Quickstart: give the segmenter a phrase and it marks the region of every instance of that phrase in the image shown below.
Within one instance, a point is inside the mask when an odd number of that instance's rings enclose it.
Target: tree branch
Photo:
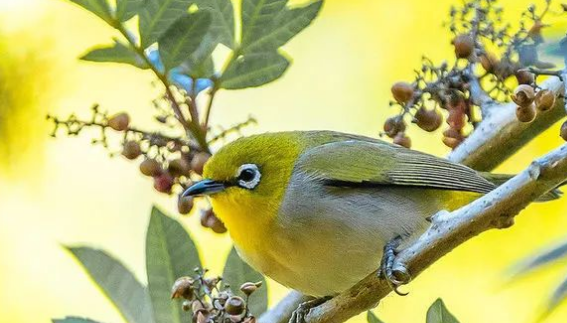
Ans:
[[[470,204],[450,213],[446,212],[440,212],[433,217],[431,226],[417,241],[398,255],[394,264],[394,270],[409,273],[413,278],[444,255],[471,238],[485,231],[495,228],[505,228],[511,226],[515,215],[540,196],[553,189],[567,179],[567,144],[564,145],[538,160],[534,161],[528,168],[504,184],[488,194]],[[352,317],[368,309],[375,307],[381,299],[390,293],[391,289],[385,281],[377,277],[377,273],[373,273],[347,291],[340,294],[322,305],[312,309],[306,317],[306,322],[313,323],[343,322]]]
[[[515,115],[515,107],[514,103],[504,104],[498,103],[489,98],[480,87],[475,89],[476,84],[472,81],[471,90],[475,104],[481,105],[481,110],[494,113],[487,113],[484,119],[470,136],[447,157],[451,160],[467,165],[478,170],[490,171],[508,158],[531,140],[565,116],[567,109],[565,98],[567,84],[563,83],[559,78],[552,77],[542,84],[542,88],[551,90],[560,97],[553,108],[542,115],[538,116],[534,122],[528,124],[519,122]],[[328,302],[312,310],[308,318],[310,322],[341,322],[365,310],[375,307],[381,298],[392,291],[388,286],[382,283],[372,274],[351,289]],[[438,221],[412,246],[400,254],[396,265],[407,264],[411,274],[415,276],[453,248],[490,227],[480,231],[465,231],[462,236],[447,234],[456,228],[449,226],[443,228],[444,235],[431,235],[432,229],[440,230]],[[277,306],[265,313],[261,318],[260,323],[278,323],[287,321],[291,317],[293,310],[304,300],[293,296],[297,292],[293,292],[284,299],[286,307]],[[510,181],[490,194],[463,208],[460,213],[453,212],[450,219],[466,212],[468,220],[471,206],[489,202],[495,194],[500,194],[514,181]],[[426,244],[434,242],[435,238],[463,238],[462,242],[456,240],[437,248]],[[514,215],[538,196],[528,199],[522,198],[515,202],[522,202],[523,206],[514,208],[511,203],[507,214]],[[559,175],[558,184],[567,178],[567,172]],[[566,79],[567,71],[563,71],[562,78]],[[416,258],[427,260],[421,264]],[[471,223],[476,224],[478,220],[474,218]],[[436,253],[438,257],[432,257],[430,253]],[[448,243],[444,239],[436,242]],[[498,205],[504,207],[507,201]],[[416,259],[407,257],[412,254]],[[504,195],[501,199],[510,199]],[[524,172],[513,179],[521,177]],[[516,213],[510,212],[516,209]],[[566,150],[564,145],[561,149]],[[484,217],[479,215],[479,219]]]
[[[565,91],[565,85],[558,77],[551,77],[542,84],[542,88],[550,90],[562,98],[557,100],[555,106],[550,110],[541,114],[531,123],[523,123],[517,120],[515,113],[516,105],[512,103],[496,105],[491,101],[484,101],[485,105],[491,105],[490,109],[485,109],[491,111],[470,136],[448,156],[449,160],[461,163],[480,171],[490,171],[507,159],[534,138],[547,129],[566,115],[564,95]]]

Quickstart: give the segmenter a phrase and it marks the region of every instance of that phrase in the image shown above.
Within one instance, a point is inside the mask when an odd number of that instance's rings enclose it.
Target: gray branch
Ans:
[[[567,143],[542,158],[533,162],[527,169],[490,193],[462,208],[452,212],[440,212],[433,217],[431,226],[417,241],[398,255],[394,264],[394,270],[405,271],[414,278],[440,258],[469,239],[493,228],[506,228],[512,225],[515,215],[540,196],[553,189],[567,179]],[[377,277],[377,273],[373,273],[347,291],[342,293],[325,303],[311,310],[305,319],[307,323],[316,323],[343,322],[356,315],[377,305],[379,301],[392,291],[385,281]]]
[[[440,213],[433,217],[433,223],[426,233],[397,257],[395,265],[396,270],[407,270],[411,277],[416,276],[445,254],[469,239],[492,228],[502,228],[512,225],[514,216],[538,197],[555,187],[567,179],[567,145],[536,161],[526,170],[489,194],[462,208],[451,213]],[[450,160],[464,164],[478,170],[490,171],[508,158],[534,138],[550,127],[566,115],[567,107],[565,100],[566,84],[557,78],[551,77],[540,87],[553,91],[559,97],[554,108],[539,116],[531,123],[521,123],[516,119],[514,103],[499,103],[490,99],[477,83],[471,83],[471,93],[476,104],[480,105],[483,112],[484,119],[470,136],[448,156]],[[381,299],[391,292],[390,287],[373,273],[350,289],[327,302],[311,310],[306,319],[308,323],[342,322],[364,311],[375,307]],[[260,323],[277,323],[286,322],[291,316],[293,311],[304,299],[296,292],[292,292],[279,304],[260,317]],[[567,76],[565,71],[562,78]]]

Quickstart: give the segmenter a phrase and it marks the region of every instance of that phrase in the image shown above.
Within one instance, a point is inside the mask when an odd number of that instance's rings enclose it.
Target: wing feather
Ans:
[[[296,167],[314,179],[322,181],[328,185],[341,186],[360,186],[364,187],[388,185],[421,187],[438,189],[486,193],[495,188],[495,184],[488,181],[477,172],[465,166],[435,156],[404,148],[377,140],[355,139],[351,137],[346,140],[327,143],[308,149],[299,159]]]

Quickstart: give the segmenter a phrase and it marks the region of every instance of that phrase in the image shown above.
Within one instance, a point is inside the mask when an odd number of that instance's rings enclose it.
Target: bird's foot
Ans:
[[[402,242],[402,238],[398,236],[391,240],[384,246],[382,259],[379,270],[379,277],[386,280],[391,289],[397,294],[401,296],[405,296],[409,293],[400,292],[398,288],[402,285],[407,284],[410,280],[409,274],[405,268],[393,268],[395,259],[397,252],[396,250]]]
[[[305,318],[311,309],[316,307],[324,303],[330,299],[332,298],[328,296],[327,297],[317,298],[301,303],[298,307],[293,313],[291,319],[290,317],[289,323],[305,323]]]

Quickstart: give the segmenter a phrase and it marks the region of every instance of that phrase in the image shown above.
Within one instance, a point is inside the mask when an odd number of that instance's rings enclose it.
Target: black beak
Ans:
[[[225,188],[225,184],[217,181],[205,179],[198,182],[188,188],[182,193],[181,197],[192,196],[209,195],[223,191]]]

